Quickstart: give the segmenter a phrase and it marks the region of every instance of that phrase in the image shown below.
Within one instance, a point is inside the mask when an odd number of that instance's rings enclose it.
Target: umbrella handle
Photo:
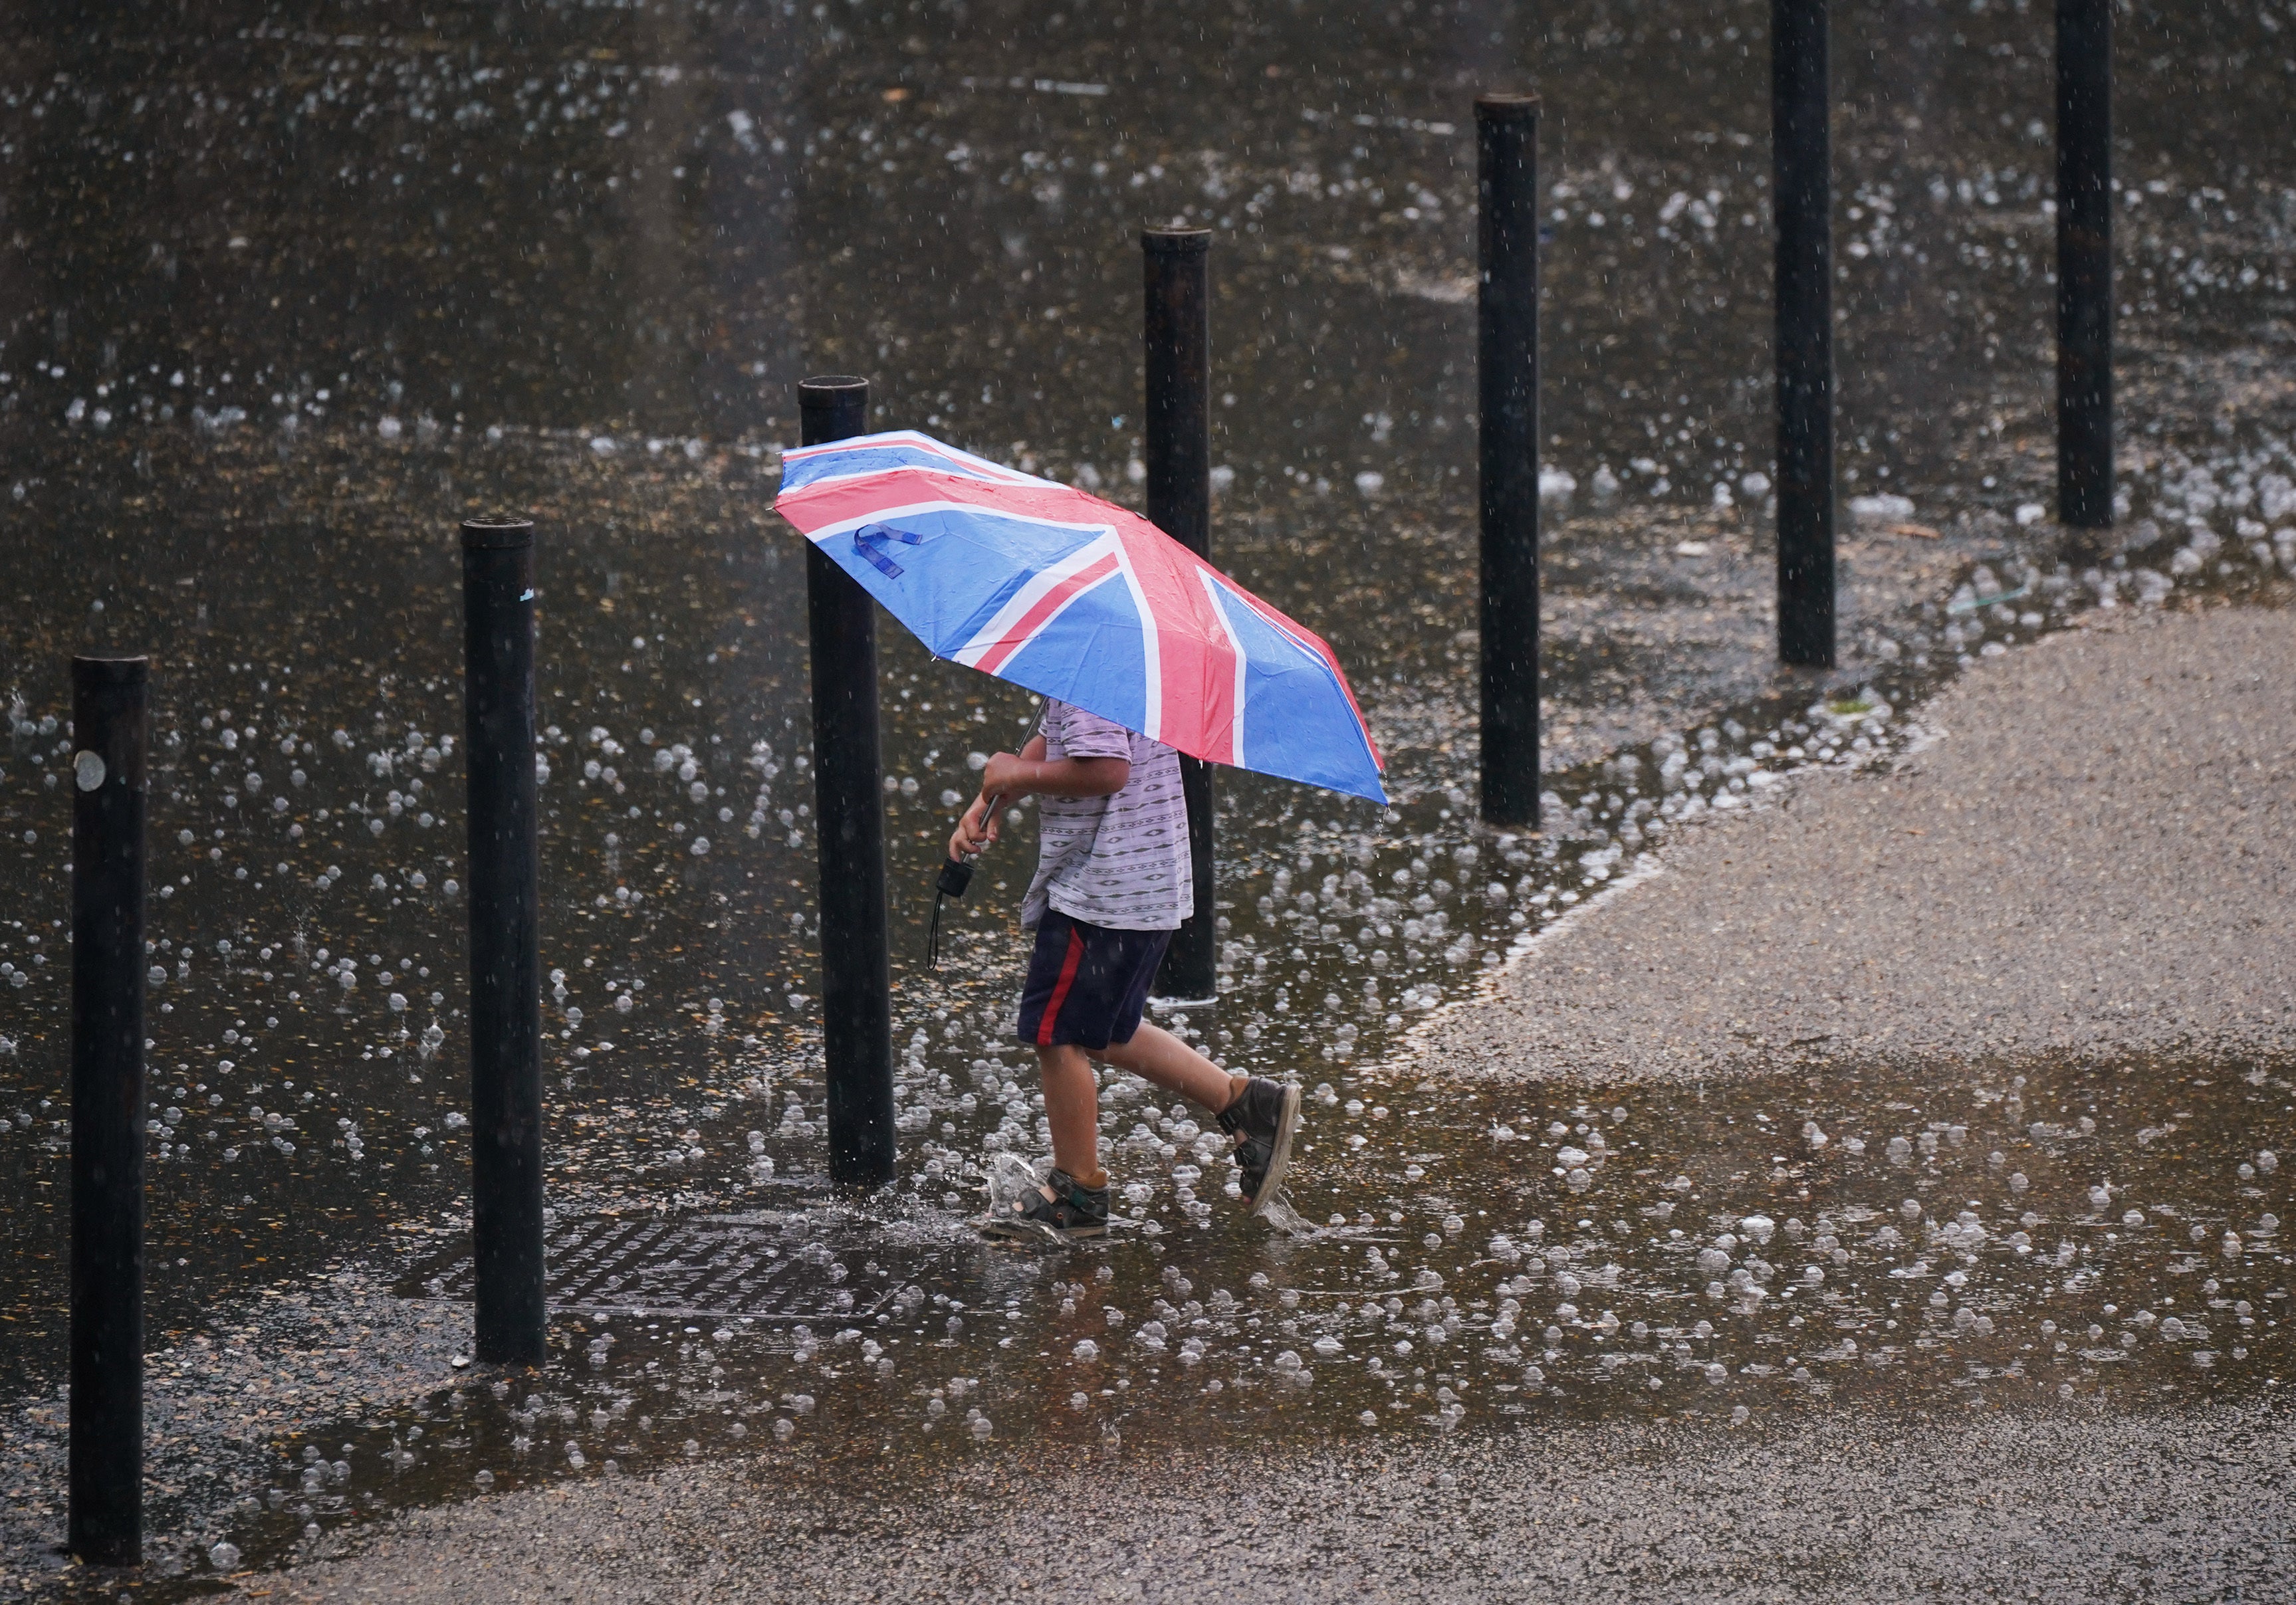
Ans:
[[[939,897],[960,898],[968,888],[977,854],[967,854],[960,857],[951,857],[942,866],[935,886]],[[992,815],[1004,800],[1004,795],[1000,793],[990,798],[984,815]]]

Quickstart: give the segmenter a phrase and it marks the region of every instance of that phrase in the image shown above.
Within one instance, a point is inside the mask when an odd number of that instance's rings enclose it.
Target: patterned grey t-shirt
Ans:
[[[1131,764],[1128,783],[1113,796],[1082,798],[1039,797],[1040,861],[1021,909],[1024,927],[1038,925],[1047,905],[1075,920],[1119,929],[1177,929],[1193,911],[1193,881],[1188,827],[1178,755],[1174,749],[1070,705],[1051,700],[1042,724],[1046,758],[1124,757]]]

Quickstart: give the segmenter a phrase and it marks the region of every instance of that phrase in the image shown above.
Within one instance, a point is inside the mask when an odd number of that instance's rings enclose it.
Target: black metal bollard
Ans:
[[[1830,209],[1831,200],[1826,0],[1772,0],[1775,274],[1778,642],[1780,660],[1789,664],[1832,667],[1835,660],[1835,553]]]
[[[481,1362],[537,1364],[546,1356],[545,1277],[533,525],[525,520],[466,521],[461,528],[465,613],[465,673],[470,951],[471,1097],[476,1353]]]
[[[71,1215],[68,1548],[74,1557],[94,1565],[134,1565],[142,1559],[143,1339],[145,1110],[144,1022],[144,923],[149,661],[144,657],[78,657],[73,660],[73,801],[71,1118]]]
[[[1535,94],[1487,94],[1477,99],[1480,264],[1479,339],[1481,815],[1489,824],[1538,827],[1540,775],[1539,676],[1538,302],[1538,133],[1540,102]]]
[[[2056,19],[2058,438],[2059,520],[2070,527],[2103,528],[2113,523],[2113,283],[2111,170],[2112,75],[2112,0],[2057,0]]]
[[[893,1179],[896,1154],[885,849],[881,768],[874,602],[819,548],[809,545],[807,556],[819,895],[830,1177],[838,1185],[875,1188]],[[800,382],[801,444],[815,446],[862,434],[865,430],[869,383],[857,377],[818,377]]]
[[[1146,512],[1151,522],[1201,557],[1209,558],[1210,525],[1210,357],[1208,257],[1210,232],[1201,229],[1144,229]],[[1158,995],[1177,999],[1208,999],[1216,995],[1215,811],[1210,765],[1184,755],[1180,760],[1191,841],[1194,912],[1173,936],[1155,983]]]

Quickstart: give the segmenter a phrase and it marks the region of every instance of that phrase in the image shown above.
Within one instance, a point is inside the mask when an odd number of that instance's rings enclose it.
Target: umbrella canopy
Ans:
[[[1379,757],[1336,659],[1324,641],[1243,589],[1139,516],[1070,487],[997,465],[910,430],[860,437],[786,452],[777,510],[936,653],[1086,709],[1197,757],[1384,802]]]

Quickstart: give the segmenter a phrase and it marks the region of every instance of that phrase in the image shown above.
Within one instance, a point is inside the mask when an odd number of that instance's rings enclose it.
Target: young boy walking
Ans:
[[[1103,1060],[1205,1108],[1234,1142],[1249,1212],[1264,1210],[1286,1173],[1301,1103],[1298,1085],[1227,1074],[1173,1035],[1141,1020],[1148,993],[1173,931],[1193,913],[1190,842],[1178,756],[1173,749],[1084,710],[1051,700],[1039,731],[1018,754],[997,753],[982,771],[980,791],[949,840],[952,858],[978,853],[999,838],[995,799],[1039,797],[1040,860],[1022,906],[1022,924],[1037,934],[1016,1026],[1020,1040],[1037,1050],[1055,1167],[1046,1184],[982,1225],[987,1234],[1062,1241],[1106,1234],[1110,1179],[1098,1160],[1097,1085],[1087,1058]]]

